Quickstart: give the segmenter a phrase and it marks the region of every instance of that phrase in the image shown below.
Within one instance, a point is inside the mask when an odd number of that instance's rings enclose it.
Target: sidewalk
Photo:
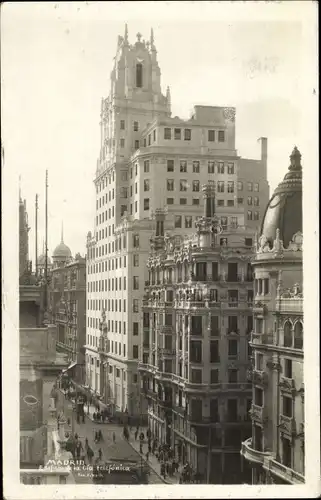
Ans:
[[[148,463],[146,458],[146,454],[148,447],[146,438],[143,442],[143,461],[147,462],[151,469],[153,469],[156,473],[166,484],[179,484],[179,475],[180,474],[176,473],[172,476],[166,475],[165,480],[161,474],[161,465],[155,456],[151,452],[149,455]],[[139,439],[135,440],[134,431],[134,427],[133,430],[130,434],[129,443],[135,451],[139,453],[140,447],[140,443]],[[146,435],[147,428],[140,427],[139,432],[143,432]]]

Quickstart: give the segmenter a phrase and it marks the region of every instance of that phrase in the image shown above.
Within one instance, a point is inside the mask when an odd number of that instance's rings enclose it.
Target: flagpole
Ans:
[[[38,194],[36,194],[35,201],[35,270],[36,278],[38,275]]]
[[[44,318],[47,322],[48,297],[48,170],[46,170],[45,187],[45,258],[44,281]]]

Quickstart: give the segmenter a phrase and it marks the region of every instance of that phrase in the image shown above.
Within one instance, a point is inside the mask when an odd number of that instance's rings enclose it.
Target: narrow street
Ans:
[[[66,418],[72,422],[73,417],[73,428],[74,434],[78,434],[84,448],[86,437],[90,446],[94,452],[93,463],[98,456],[98,450],[101,449],[102,453],[102,461],[109,460],[116,456],[121,452],[121,456],[132,457],[140,463],[141,457],[139,453],[124,439],[122,434],[124,426],[110,423],[102,424],[98,424],[94,422],[86,416],[84,424],[81,417],[79,425],[77,422],[76,413],[71,410],[70,405],[64,397],[60,392],[58,407],[59,411],[63,411]],[[149,484],[163,484],[164,482],[150,466]],[[75,481],[78,483],[92,483],[92,479],[89,474],[85,475],[81,475],[75,471]],[[103,441],[99,443],[94,443],[95,431],[102,430]],[[113,433],[115,433],[116,441],[113,443]],[[71,431],[71,427],[66,426],[66,431]]]

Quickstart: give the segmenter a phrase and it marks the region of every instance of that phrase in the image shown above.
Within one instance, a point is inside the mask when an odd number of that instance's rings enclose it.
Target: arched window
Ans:
[[[141,88],[143,85],[143,67],[141,63],[138,63],[136,66],[136,87]]]
[[[292,330],[291,323],[288,321],[286,321],[284,325],[284,347],[292,347]]]
[[[303,347],[303,327],[301,322],[299,321],[297,321],[294,328],[294,348],[298,349],[302,349]]]

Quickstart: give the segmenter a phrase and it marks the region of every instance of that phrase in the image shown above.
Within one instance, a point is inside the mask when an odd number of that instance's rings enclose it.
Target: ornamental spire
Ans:
[[[126,22],[125,25],[125,29],[124,42],[127,43],[128,43],[128,26]]]
[[[62,220],[61,227],[61,243],[64,243],[63,236],[63,222]]]
[[[154,35],[153,28],[151,28],[151,32],[150,39],[151,48],[154,48]]]
[[[296,171],[302,170],[301,159],[301,154],[297,147],[295,146],[290,157],[290,163],[289,170],[291,171],[295,170]]]

